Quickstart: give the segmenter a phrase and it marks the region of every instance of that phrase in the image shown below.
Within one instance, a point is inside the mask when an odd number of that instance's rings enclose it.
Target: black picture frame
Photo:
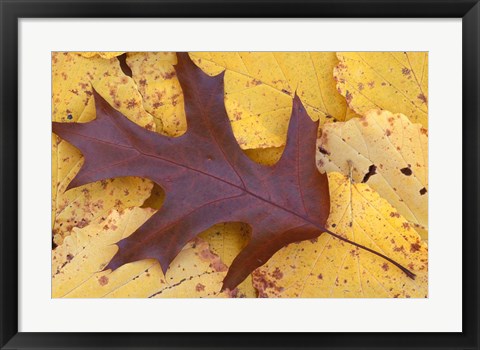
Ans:
[[[2,349],[56,349],[151,348],[174,349],[186,348],[253,349],[267,348],[290,349],[298,348],[345,349],[373,348],[392,349],[479,349],[479,229],[478,212],[479,141],[480,25],[480,6],[477,0],[260,0],[118,0],[114,1],[46,0],[0,0],[1,22],[1,89],[0,104],[1,108],[0,129],[1,160],[0,177],[0,232],[1,304],[0,345]],[[23,18],[57,18],[152,17],[304,17],[431,18],[462,18],[463,92],[463,203],[463,332],[457,333],[26,333],[18,331],[18,165],[18,19]]]

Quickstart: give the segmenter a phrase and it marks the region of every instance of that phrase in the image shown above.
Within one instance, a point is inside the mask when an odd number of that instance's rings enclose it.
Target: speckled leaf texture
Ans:
[[[309,116],[315,121],[319,120],[321,125],[325,122],[331,122],[337,120],[343,121],[347,118],[347,108],[345,100],[336,89],[335,81],[332,73],[333,69],[339,62],[334,52],[193,52],[189,54],[196,64],[209,74],[215,75],[225,70],[225,103],[227,112],[231,122],[234,134],[242,149],[250,149],[270,147],[277,147],[285,145],[288,124],[293,98],[298,95]]]
[[[428,52],[340,52],[336,54],[340,62],[334,70],[334,75],[337,82],[338,91],[344,96],[349,106],[358,114],[362,115],[372,109],[382,109],[407,115],[413,122],[417,122],[428,128]]]
[[[114,271],[103,270],[118,249],[115,244],[119,240],[129,236],[142,224],[156,212],[152,209],[130,208],[120,212],[112,209],[98,224],[91,224],[81,229],[75,228],[70,236],[66,237],[62,244],[55,249],[52,255],[52,298],[159,298],[172,297],[183,298],[230,297],[238,291],[220,292],[222,281],[225,276],[227,268],[216,255],[211,253],[208,244],[199,238],[190,241],[175,258],[165,275],[156,260],[148,259],[125,265]]]
[[[234,137],[224,104],[223,73],[211,78],[194,64],[186,53],[179,53],[175,70],[183,92],[187,124],[187,132],[180,137],[167,137],[138,126],[112,107],[100,94],[95,92],[96,120],[86,123],[53,123],[53,132],[79,149],[85,157],[85,163],[69,187],[70,188],[105,179],[124,176],[136,176],[152,180],[165,190],[166,198],[162,208],[132,234],[118,242],[119,250],[105,268],[115,270],[127,263],[145,259],[157,259],[164,273],[185,246],[201,232],[217,223],[234,221],[248,223],[252,228],[250,240],[231,264],[223,282],[223,289],[232,290],[255,269],[265,263],[278,250],[290,243],[318,237],[324,230],[330,207],[327,175],[319,173],[315,163],[316,141],[318,124],[312,121],[298,97],[294,97],[285,150],[278,163],[269,167],[254,162],[244,154]]]
[[[407,267],[417,275],[415,279],[409,278],[392,264],[377,256],[327,235],[322,235],[317,239],[291,244],[277,252],[266,264],[255,271],[253,275],[254,284],[262,297],[381,298],[424,298],[428,296],[428,248],[412,225],[398,212],[365,183],[354,183],[349,177],[332,171],[329,175],[331,203],[331,212],[328,220],[327,227],[345,234],[349,239],[382,252]]]
[[[317,163],[320,171],[325,172],[338,171],[352,178],[356,183],[366,183],[398,210],[401,215],[422,230],[422,235],[426,240],[428,227],[428,131],[418,123],[413,123],[403,114],[396,114],[383,110],[371,110],[361,118],[355,118],[347,122],[332,123],[323,127],[321,136],[318,140],[317,149]]]

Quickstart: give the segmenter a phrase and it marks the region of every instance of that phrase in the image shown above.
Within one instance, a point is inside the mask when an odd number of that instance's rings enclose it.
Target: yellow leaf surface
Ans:
[[[283,153],[285,146],[279,147],[261,148],[244,150],[244,152],[248,157],[254,161],[263,165],[271,166],[277,163],[281,157]]]
[[[229,266],[240,252],[247,245],[250,235],[250,230],[247,224],[236,222],[228,222],[215,225],[209,229],[201,233],[199,237],[206,241],[209,245],[212,252],[218,256],[222,262]],[[235,297],[248,298],[256,298],[256,291],[253,286],[252,281],[252,277],[248,276],[246,280],[244,281],[236,288]]]
[[[142,96],[144,108],[154,117],[158,132],[162,132],[170,136],[178,136],[184,133],[187,127],[184,109],[183,94],[173,66],[177,62],[175,53],[165,52],[138,52],[138,53],[127,53],[127,63],[132,71],[132,77],[135,81]]]
[[[92,86],[116,109],[121,112],[132,121],[150,130],[155,130],[154,118],[144,110],[142,98],[133,79],[125,75],[121,69],[117,58],[105,59],[95,56],[90,58],[86,58],[76,53],[70,52],[54,52],[52,56],[52,105],[53,111],[52,120],[59,122],[87,122],[95,119],[95,111],[92,90]]]
[[[84,52],[79,52],[77,53],[84,57],[89,58],[97,56],[101,58],[108,59],[114,58],[123,54],[125,52],[113,52],[115,51],[107,52],[103,52],[105,51],[99,52],[90,52],[82,51]]]
[[[351,240],[382,253],[406,267],[417,275],[415,280],[410,279],[399,269],[384,259],[324,233],[316,240],[291,244],[279,251],[264,265],[254,272],[254,284],[261,297],[282,297],[385,298],[389,297],[424,298],[428,293],[428,252],[427,245],[405,219],[397,211],[366,184],[352,184],[349,178],[338,173],[329,173],[331,210],[328,222],[329,229]]]
[[[151,209],[131,208],[120,212],[114,211],[101,223],[93,224],[81,229],[75,229],[73,234],[65,239],[63,243],[54,250],[52,256],[52,297],[57,298],[63,297],[74,298],[95,298],[106,297],[110,298],[181,297],[191,298],[196,297],[229,297],[229,293],[219,293],[227,268],[216,255],[210,252],[208,244],[201,239],[197,239],[188,243],[171,264],[166,274],[163,274],[159,265],[155,260],[149,259],[126,264],[114,271],[108,270],[102,271],[114,255],[118,249],[115,243],[131,234],[152,215],[155,211]]]
[[[287,128],[291,112],[292,100],[296,91],[312,119],[316,120],[320,119],[322,123],[327,120],[344,120],[346,115],[346,104],[343,98],[336,90],[333,74],[333,69],[338,62],[334,52],[192,52],[190,54],[195,63],[210,75],[215,75],[225,70],[225,103],[235,136],[242,149],[277,147],[285,144]]]
[[[339,92],[345,97],[349,106],[358,114],[363,115],[371,109],[383,109],[407,115],[413,122],[421,123],[424,127],[428,127],[428,52],[338,52],[337,56],[340,61],[334,72]]]
[[[427,130],[420,125],[411,123],[407,117],[401,114],[393,114],[387,111],[372,110],[362,119],[355,118],[345,123],[332,123],[324,126],[317,144],[317,164],[321,172],[327,172],[338,171],[346,175],[351,175],[354,181],[359,183],[364,181],[384,198],[408,220],[413,223],[428,228],[428,139]]]
[[[104,180],[65,191],[68,185],[78,172],[83,164],[83,158],[76,148],[52,134],[52,227],[55,244],[61,244],[65,236],[69,235],[74,227],[84,227],[90,223],[99,220],[112,209],[119,210],[133,206],[140,206],[149,196],[153,185],[151,181],[135,177],[124,177]]]

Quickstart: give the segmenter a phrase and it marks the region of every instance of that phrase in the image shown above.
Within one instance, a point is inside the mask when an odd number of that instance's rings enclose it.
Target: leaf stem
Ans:
[[[415,279],[416,275],[408,269],[403,266],[399,263],[385,255],[367,247],[343,237],[325,228],[323,230],[327,233],[334,237],[338,239],[346,242],[376,255],[388,261],[397,267],[406,274],[409,278],[414,279]]]

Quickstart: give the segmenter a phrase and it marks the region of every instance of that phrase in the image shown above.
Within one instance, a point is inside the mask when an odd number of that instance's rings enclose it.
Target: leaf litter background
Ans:
[[[328,228],[390,257],[417,274],[414,281],[385,260],[325,234],[314,240],[290,244],[281,250],[232,291],[220,292],[223,279],[232,261],[247,243],[250,227],[242,223],[218,223],[186,245],[164,274],[156,260],[145,260],[127,264],[114,271],[102,271],[117,251],[116,242],[128,236],[160,208],[164,197],[163,189],[148,180],[130,177],[102,181],[65,191],[83,164],[81,152],[52,133],[52,296],[84,298],[113,297],[418,297],[428,296],[428,54],[421,52],[303,52],[299,53],[195,52],[189,55],[195,63],[210,76],[225,71],[225,104],[235,137],[240,146],[253,161],[268,165],[275,164],[282,154],[295,91],[300,97],[310,117],[320,121],[316,161],[319,171],[328,173],[331,202]],[[52,120],[60,122],[86,122],[95,119],[92,86],[116,109],[138,125],[168,136],[180,136],[187,129],[181,88],[173,66],[176,62],[176,53],[60,52],[52,54]]]

